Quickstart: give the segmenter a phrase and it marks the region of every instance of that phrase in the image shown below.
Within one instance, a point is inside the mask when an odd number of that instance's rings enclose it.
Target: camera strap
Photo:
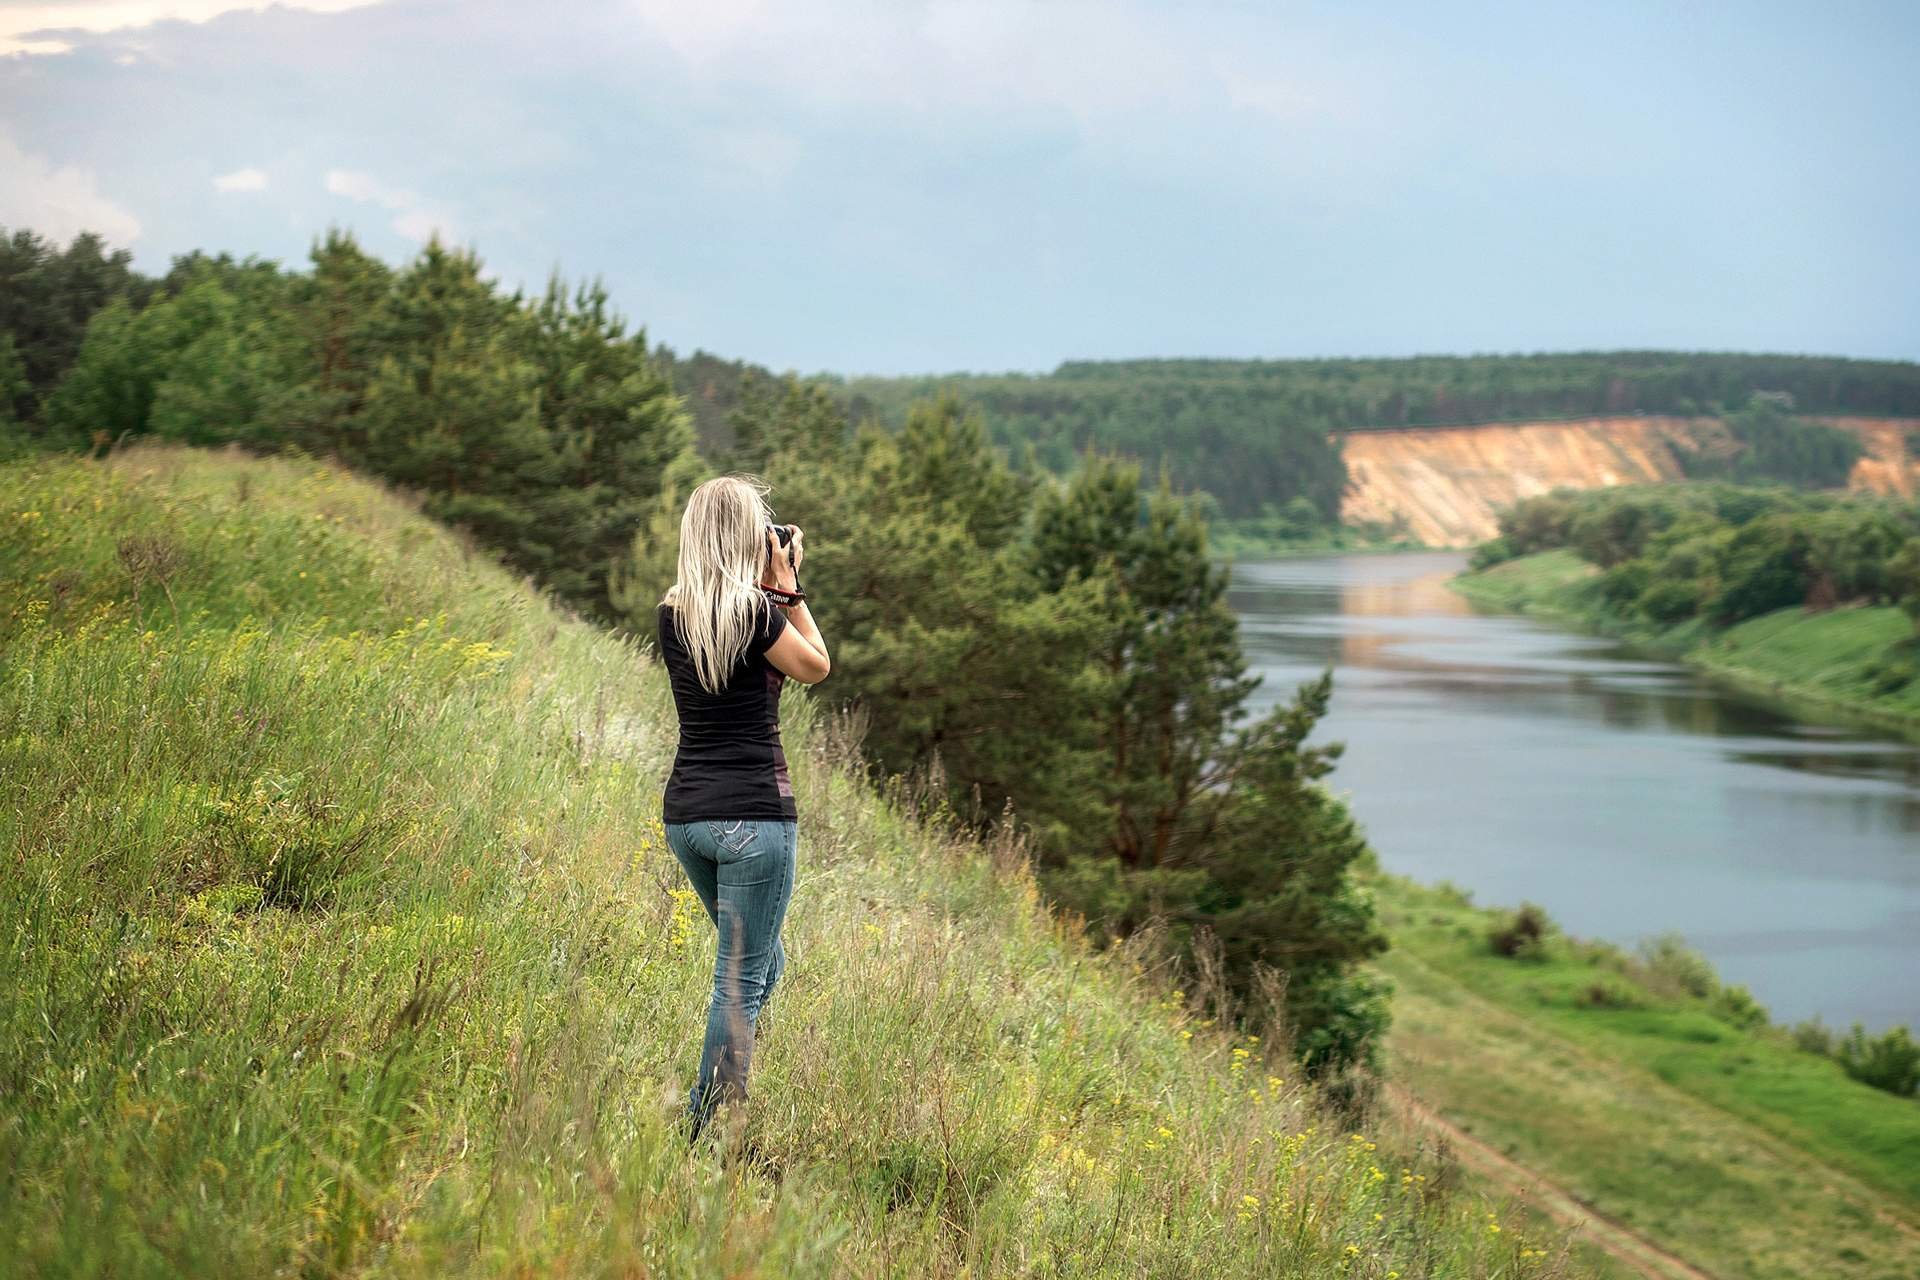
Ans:
[[[764,583],[759,584],[761,590],[776,603],[784,607],[790,607],[802,603],[807,599],[803,590],[788,591],[776,585]],[[796,579],[796,589],[799,584]]]

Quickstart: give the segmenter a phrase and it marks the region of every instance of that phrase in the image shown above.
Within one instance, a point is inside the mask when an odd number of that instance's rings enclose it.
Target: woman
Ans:
[[[815,685],[830,673],[830,657],[797,584],[804,553],[802,532],[791,525],[789,546],[780,545],[764,495],[769,487],[752,476],[724,475],[701,484],[691,495],[682,518],[677,580],[658,607],[658,649],[669,673],[679,719],[679,745],[662,804],[666,838],[718,931],[714,983],[699,1071],[688,1098],[688,1141],[696,1139],[723,1100],[744,1100],[757,1018],[786,961],[780,935],[795,876],[797,811],[779,734],[778,707],[786,677]]]

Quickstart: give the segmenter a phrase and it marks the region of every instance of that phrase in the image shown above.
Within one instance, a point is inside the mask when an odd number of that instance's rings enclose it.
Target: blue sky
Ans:
[[[601,276],[623,314],[656,341],[806,372],[883,373],[1050,369],[1063,358],[1386,355],[1643,347],[1920,357],[1919,4],[1372,4],[775,0],[374,0],[251,9],[221,0],[0,0],[0,223],[66,239],[81,226],[101,231],[153,273],[192,247],[302,264],[329,223],[396,263],[436,231],[472,247],[506,285]]]

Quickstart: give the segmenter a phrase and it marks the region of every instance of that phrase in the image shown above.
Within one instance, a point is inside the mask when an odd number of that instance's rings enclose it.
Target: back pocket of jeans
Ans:
[[[742,854],[758,833],[755,824],[747,820],[736,820],[731,822],[719,821],[709,821],[707,825],[715,844],[724,852],[736,856]]]

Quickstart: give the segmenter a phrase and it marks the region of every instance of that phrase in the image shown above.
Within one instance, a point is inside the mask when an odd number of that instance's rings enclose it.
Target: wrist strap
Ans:
[[[807,598],[804,591],[798,589],[799,585],[796,578],[796,590],[790,591],[773,584],[763,583],[758,584],[764,593],[776,603],[784,607],[792,607],[804,602]]]

